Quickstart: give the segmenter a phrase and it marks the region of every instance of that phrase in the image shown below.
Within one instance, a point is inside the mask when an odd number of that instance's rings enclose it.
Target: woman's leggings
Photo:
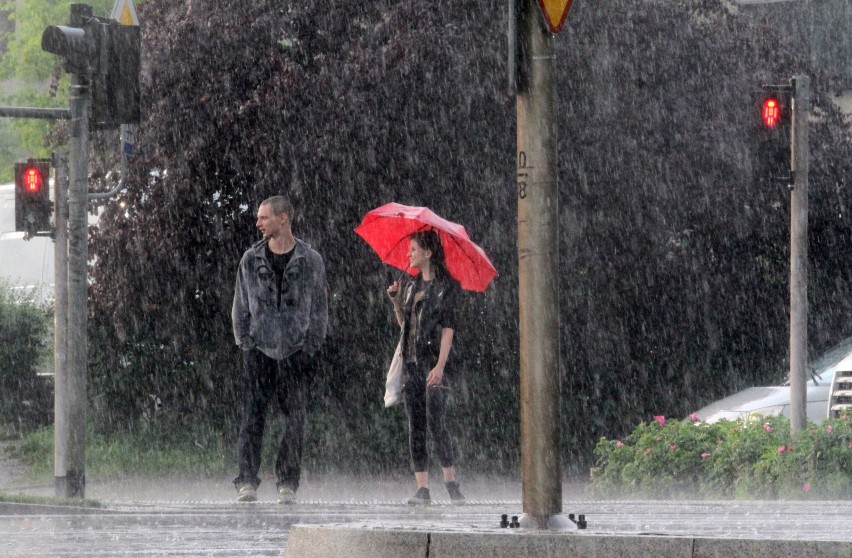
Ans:
[[[428,470],[429,459],[427,441],[427,430],[429,431],[436,445],[439,462],[443,468],[453,467],[454,461],[454,453],[453,442],[445,420],[446,408],[449,392],[445,379],[439,387],[426,387],[426,378],[431,368],[420,364],[406,363],[404,397],[409,429],[409,446],[414,472],[424,472]]]

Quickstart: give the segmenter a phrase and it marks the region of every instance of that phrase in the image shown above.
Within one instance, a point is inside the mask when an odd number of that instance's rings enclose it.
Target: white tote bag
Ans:
[[[387,373],[386,385],[386,389],[384,397],[384,404],[386,408],[402,402],[403,366],[403,360],[401,352],[401,340],[397,346],[390,366]]]

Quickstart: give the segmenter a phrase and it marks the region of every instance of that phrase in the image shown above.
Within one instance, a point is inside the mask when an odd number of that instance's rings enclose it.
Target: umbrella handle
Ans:
[[[405,276],[410,266],[410,264],[406,266],[406,267],[400,275],[395,279],[393,274],[389,269],[387,272],[387,277],[390,283],[393,284],[401,282],[403,277]]]
[[[398,277],[396,281],[397,282],[401,282],[403,277],[407,274],[408,270],[410,267],[410,263],[409,263]]]

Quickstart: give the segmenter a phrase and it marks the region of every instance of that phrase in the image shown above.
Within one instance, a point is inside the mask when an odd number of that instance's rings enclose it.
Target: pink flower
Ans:
[[[826,429],[828,433],[832,433],[833,431],[833,426],[830,424],[826,426]]]
[[[698,413],[692,413],[689,415],[689,419],[693,421],[699,421],[701,420],[697,414]]]
[[[766,432],[771,433],[773,429],[772,429],[771,425],[768,422],[763,424],[763,427]]]
[[[852,442],[849,442],[847,445],[847,447],[852,448]]]
[[[802,488],[803,492],[807,492],[811,489],[811,485],[809,483],[805,483]]]
[[[644,450],[643,455],[646,456],[652,451],[652,448],[648,448]]]
[[[666,422],[666,420],[665,416],[659,415],[657,416],[653,416],[653,418],[659,425],[660,426],[664,426]]]
[[[784,453],[786,450],[787,449],[785,445],[782,445],[778,448],[777,453]]]
[[[616,442],[616,447],[620,447],[624,446],[623,442],[619,440],[619,441]]]
[[[704,452],[700,455],[702,459],[705,459],[711,455],[711,454],[707,452]]]
[[[669,450],[673,451],[677,449],[677,448],[676,444],[672,444],[669,446]]]

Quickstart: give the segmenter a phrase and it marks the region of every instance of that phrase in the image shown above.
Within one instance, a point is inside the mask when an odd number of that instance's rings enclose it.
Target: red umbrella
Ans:
[[[407,206],[395,203],[389,203],[368,212],[360,224],[355,230],[377,253],[383,262],[415,275],[416,271],[408,268],[409,235],[418,231],[433,230],[438,233],[442,243],[448,272],[461,284],[462,289],[483,292],[497,273],[493,265],[483,250],[471,241],[463,226],[443,219],[427,208]]]

